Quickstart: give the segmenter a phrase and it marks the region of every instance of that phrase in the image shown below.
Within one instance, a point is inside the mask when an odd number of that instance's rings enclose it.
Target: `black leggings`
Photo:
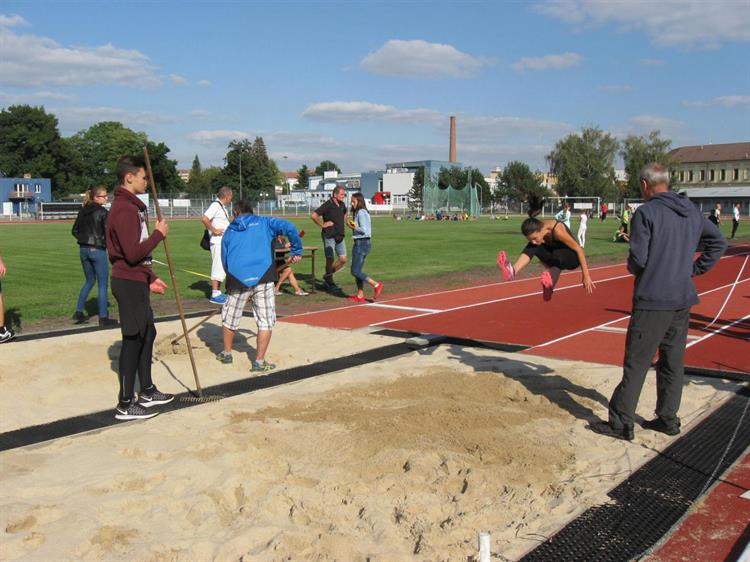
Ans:
[[[144,335],[137,334],[133,335],[123,335],[122,344],[119,360],[119,380],[120,384],[119,401],[123,403],[128,403],[133,399],[136,374],[139,380],[141,390],[150,389],[153,385],[151,374],[152,354],[153,346],[156,336],[156,330],[154,325],[150,324]]]

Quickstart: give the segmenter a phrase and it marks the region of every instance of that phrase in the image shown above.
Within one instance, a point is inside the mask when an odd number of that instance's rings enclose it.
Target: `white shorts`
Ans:
[[[221,245],[222,237],[212,236],[210,245],[210,249],[212,261],[211,272],[211,280],[222,282],[225,280],[226,276],[223,266],[221,256]]]
[[[276,323],[275,300],[275,283],[265,283],[255,286],[227,293],[227,299],[222,308],[222,322],[224,326],[234,331],[238,329],[247,299],[252,296],[252,310],[259,330],[270,331]]]

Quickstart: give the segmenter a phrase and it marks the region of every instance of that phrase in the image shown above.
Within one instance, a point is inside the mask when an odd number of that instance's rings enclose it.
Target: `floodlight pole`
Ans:
[[[178,288],[171,256],[169,251],[167,239],[164,237],[163,242],[173,289],[182,326],[187,348],[196,385],[196,390],[199,397],[202,397],[202,389],[200,383],[189,337],[189,332],[186,325],[184,313],[180,293]],[[147,146],[143,146],[144,157],[147,169],[149,183],[154,201],[154,205],[158,221],[162,221],[162,215],[148,151]]]

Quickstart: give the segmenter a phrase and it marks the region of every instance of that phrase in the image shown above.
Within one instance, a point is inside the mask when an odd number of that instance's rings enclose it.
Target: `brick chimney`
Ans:
[[[449,159],[450,162],[457,162],[456,137],[456,120],[455,116],[450,116],[450,136]]]

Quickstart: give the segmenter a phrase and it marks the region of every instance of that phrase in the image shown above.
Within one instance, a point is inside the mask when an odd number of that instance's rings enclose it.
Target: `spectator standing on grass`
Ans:
[[[738,228],[740,220],[740,211],[741,203],[737,202],[733,206],[733,210],[732,229],[730,239],[735,240],[736,232]]]
[[[218,190],[217,199],[209,205],[201,219],[207,230],[211,233],[210,244],[210,250],[212,262],[210,280],[212,292],[209,301],[214,304],[223,304],[227,297],[221,293],[220,286],[225,279],[226,275],[222,265],[221,248],[222,236],[230,221],[226,206],[230,204],[234,195],[230,187],[223,186]]]
[[[657,400],[655,418],[642,424],[643,428],[671,435],[680,434],[680,419],[678,415],[684,378],[684,357],[691,306],[699,302],[692,277],[703,274],[712,268],[726,249],[727,243],[715,225],[710,223],[685,195],[669,191],[669,172],[662,164],[650,163],[640,171],[640,189],[645,202],[633,216],[627,269],[635,276],[632,312],[628,328],[622,378],[609,401],[609,420],[592,423],[589,429],[600,434],[629,441],[634,438],[635,411],[648,369],[655,354],[659,353],[656,369]],[[694,253],[699,246],[705,248],[695,261]]]
[[[708,218],[715,226],[719,227],[721,220],[721,205],[718,203],[716,203],[714,208],[709,214]]]
[[[285,238],[283,234],[280,234],[274,239],[273,246],[275,261],[274,261],[279,278],[275,287],[275,295],[282,295],[281,286],[284,281],[288,280],[292,287],[296,296],[307,296],[309,293],[301,289],[295,275],[289,262],[284,255],[291,248],[291,244]],[[303,234],[300,231],[300,236]]]
[[[580,245],[583,249],[585,247],[586,233],[587,228],[588,214],[586,209],[581,211],[579,227],[577,234],[577,238]]]
[[[345,219],[347,210],[344,202],[346,195],[344,186],[336,186],[333,190],[331,197],[311,214],[311,219],[321,228],[326,262],[326,272],[323,277],[326,290],[339,292],[342,290],[333,282],[333,275],[344,266],[348,259],[345,241]]]
[[[600,221],[603,222],[605,221],[608,213],[608,204],[605,202],[603,202],[600,207],[600,212],[601,218],[600,216]]]
[[[2,284],[0,281],[0,343],[5,343],[11,340],[15,335],[11,329],[5,325],[4,304],[2,290]],[[0,256],[0,280],[6,275],[6,268],[3,261],[2,256]]]
[[[371,218],[367,209],[365,199],[361,193],[352,194],[351,209],[353,220],[348,221],[348,225],[352,230],[353,245],[352,254],[351,274],[355,277],[357,288],[357,293],[347,298],[351,301],[359,303],[366,301],[364,294],[364,284],[366,283],[373,287],[373,300],[377,300],[383,289],[383,283],[376,281],[362,271],[366,257],[371,251],[371,243],[372,233]]]
[[[229,364],[233,363],[232,348],[234,335],[239,326],[247,300],[251,299],[253,313],[257,326],[256,356],[252,363],[251,371],[261,373],[273,370],[277,366],[266,361],[265,357],[276,321],[275,300],[275,288],[277,273],[272,245],[274,238],[281,234],[290,239],[290,265],[299,262],[303,251],[301,239],[295,226],[290,222],[273,217],[254,215],[250,202],[243,200],[234,205],[235,218],[226,229],[222,242],[222,253],[223,265],[226,272],[227,299],[222,308],[223,340],[223,350],[215,357],[222,363]]]
[[[559,222],[563,223],[570,231],[571,227],[571,213],[570,208],[568,203],[565,203],[561,211],[560,211],[555,215],[555,219]]]
[[[106,247],[106,237],[105,230],[108,212],[103,205],[107,203],[108,195],[104,185],[87,190],[84,196],[84,206],[79,212],[72,228],[72,234],[77,240],[79,247],[79,254],[84,273],[85,281],[80,290],[75,312],[72,318],[76,323],[84,323],[89,319],[84,311],[87,298],[95,283],[98,285],[97,297],[99,324],[102,328],[118,324],[108,316],[108,287],[109,265]]]
[[[151,375],[152,354],[156,333],[153,314],[150,304],[150,292],[164,294],[167,285],[152,272],[151,252],[167,235],[169,227],[165,220],[157,221],[154,231],[149,234],[148,227],[147,207],[137,196],[146,192],[148,185],[143,157],[126,156],[117,161],[116,171],[119,185],[115,190],[106,228],[107,249],[112,267],[112,291],[118,303],[122,338],[122,344],[118,365],[118,376],[120,387],[115,417],[122,420],[150,418],[158,414],[148,408],[170,402],[174,399],[173,395],[160,392],[153,383]],[[140,395],[135,392],[136,376],[140,385]]]

